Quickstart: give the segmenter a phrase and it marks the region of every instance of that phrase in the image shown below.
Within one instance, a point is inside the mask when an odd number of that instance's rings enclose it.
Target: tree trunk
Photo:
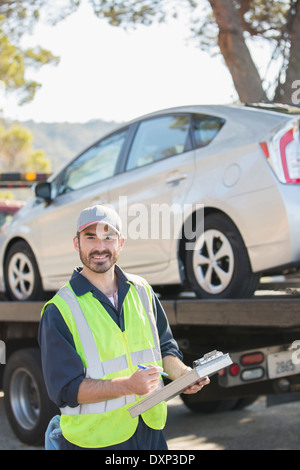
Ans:
[[[290,51],[289,61],[286,72],[286,78],[284,84],[279,84],[275,94],[276,100],[285,103],[293,103],[293,93],[295,93],[295,86],[293,89],[293,83],[300,80],[300,3],[298,0],[295,4],[295,9],[292,20],[290,34],[291,38]]]
[[[237,11],[232,0],[209,0],[219,29],[218,44],[227,66],[230,72],[239,97],[242,102],[253,102],[266,101],[267,97],[262,86],[262,82],[244,39],[242,25]]]

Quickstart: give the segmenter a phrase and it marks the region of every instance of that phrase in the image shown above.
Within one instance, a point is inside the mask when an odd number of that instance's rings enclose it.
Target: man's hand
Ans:
[[[136,394],[142,396],[149,394],[157,388],[160,377],[159,371],[160,373],[164,370],[159,366],[148,365],[146,369],[139,369],[133,374],[128,378],[128,382],[127,384],[129,388],[131,394]]]
[[[175,380],[191,370],[191,368],[186,366],[180,359],[174,356],[169,356],[163,357],[163,363],[164,369],[169,375],[171,380]],[[183,390],[183,393],[188,394],[193,394],[203,389],[202,388],[206,385],[210,383],[210,380],[207,376],[198,380],[195,384],[190,386]]]
[[[78,394],[78,404],[93,403],[108,400],[122,396],[134,394],[143,396],[148,394],[157,388],[160,377],[159,372],[164,370],[159,366],[148,365],[146,369],[139,369],[129,377],[120,377],[109,380],[99,380],[87,378],[84,378],[79,387]]]
[[[200,391],[204,386],[209,384],[210,383],[210,379],[207,377],[203,377],[205,378],[202,378],[196,383],[188,387],[182,391],[182,393],[187,394],[194,394]],[[188,370],[187,371],[188,373]]]
[[[120,377],[109,380],[99,380],[87,378],[83,379],[79,387],[78,394],[78,404],[93,403],[108,400],[122,396],[134,394],[142,396],[147,395],[157,388],[160,377],[159,372],[165,371],[169,376],[172,381],[186,373],[191,369],[176,357],[172,356],[167,356],[163,358],[164,368],[158,366],[150,365],[145,369],[139,369],[130,376],[126,377]],[[185,389],[183,393],[189,394],[196,393],[203,388],[203,386],[210,382],[207,377],[200,380],[195,384]]]

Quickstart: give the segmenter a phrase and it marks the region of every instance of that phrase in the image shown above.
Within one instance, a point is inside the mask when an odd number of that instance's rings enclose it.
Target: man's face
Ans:
[[[75,237],[73,238],[75,248],[79,253],[80,259],[85,267],[96,273],[105,273],[117,262],[119,255],[124,243],[124,239],[119,237],[115,231],[106,225],[98,223],[88,227]]]

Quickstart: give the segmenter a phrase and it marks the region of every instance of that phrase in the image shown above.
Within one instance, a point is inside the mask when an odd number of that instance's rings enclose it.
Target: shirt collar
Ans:
[[[76,267],[73,272],[72,276],[70,280],[70,284],[76,296],[80,296],[85,294],[88,292],[96,292],[94,291],[100,292],[85,276],[81,275],[82,267]],[[126,295],[128,291],[130,286],[130,285],[126,276],[122,269],[119,266],[115,265],[115,273],[118,279],[118,290],[122,289],[122,291],[126,289]]]

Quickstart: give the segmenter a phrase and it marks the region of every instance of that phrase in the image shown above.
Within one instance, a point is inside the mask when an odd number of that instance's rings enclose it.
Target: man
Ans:
[[[172,381],[190,370],[182,361],[182,356],[172,335],[165,313],[151,288],[143,278],[126,274],[115,264],[124,245],[124,239],[121,233],[121,220],[116,212],[104,206],[93,206],[82,211],[77,222],[77,234],[73,240],[75,249],[79,254],[83,267],[75,269],[69,283],[65,286],[44,306],[39,331],[43,371],[48,394],[61,410],[60,427],[63,434],[57,434],[60,449],[107,449],[111,450],[140,449],[159,450],[168,448],[162,431],[166,421],[166,403],[162,402],[136,418],[131,418],[128,408],[148,394],[163,385],[160,372],[164,370]],[[195,393],[210,381],[206,378],[185,390],[185,393]]]

